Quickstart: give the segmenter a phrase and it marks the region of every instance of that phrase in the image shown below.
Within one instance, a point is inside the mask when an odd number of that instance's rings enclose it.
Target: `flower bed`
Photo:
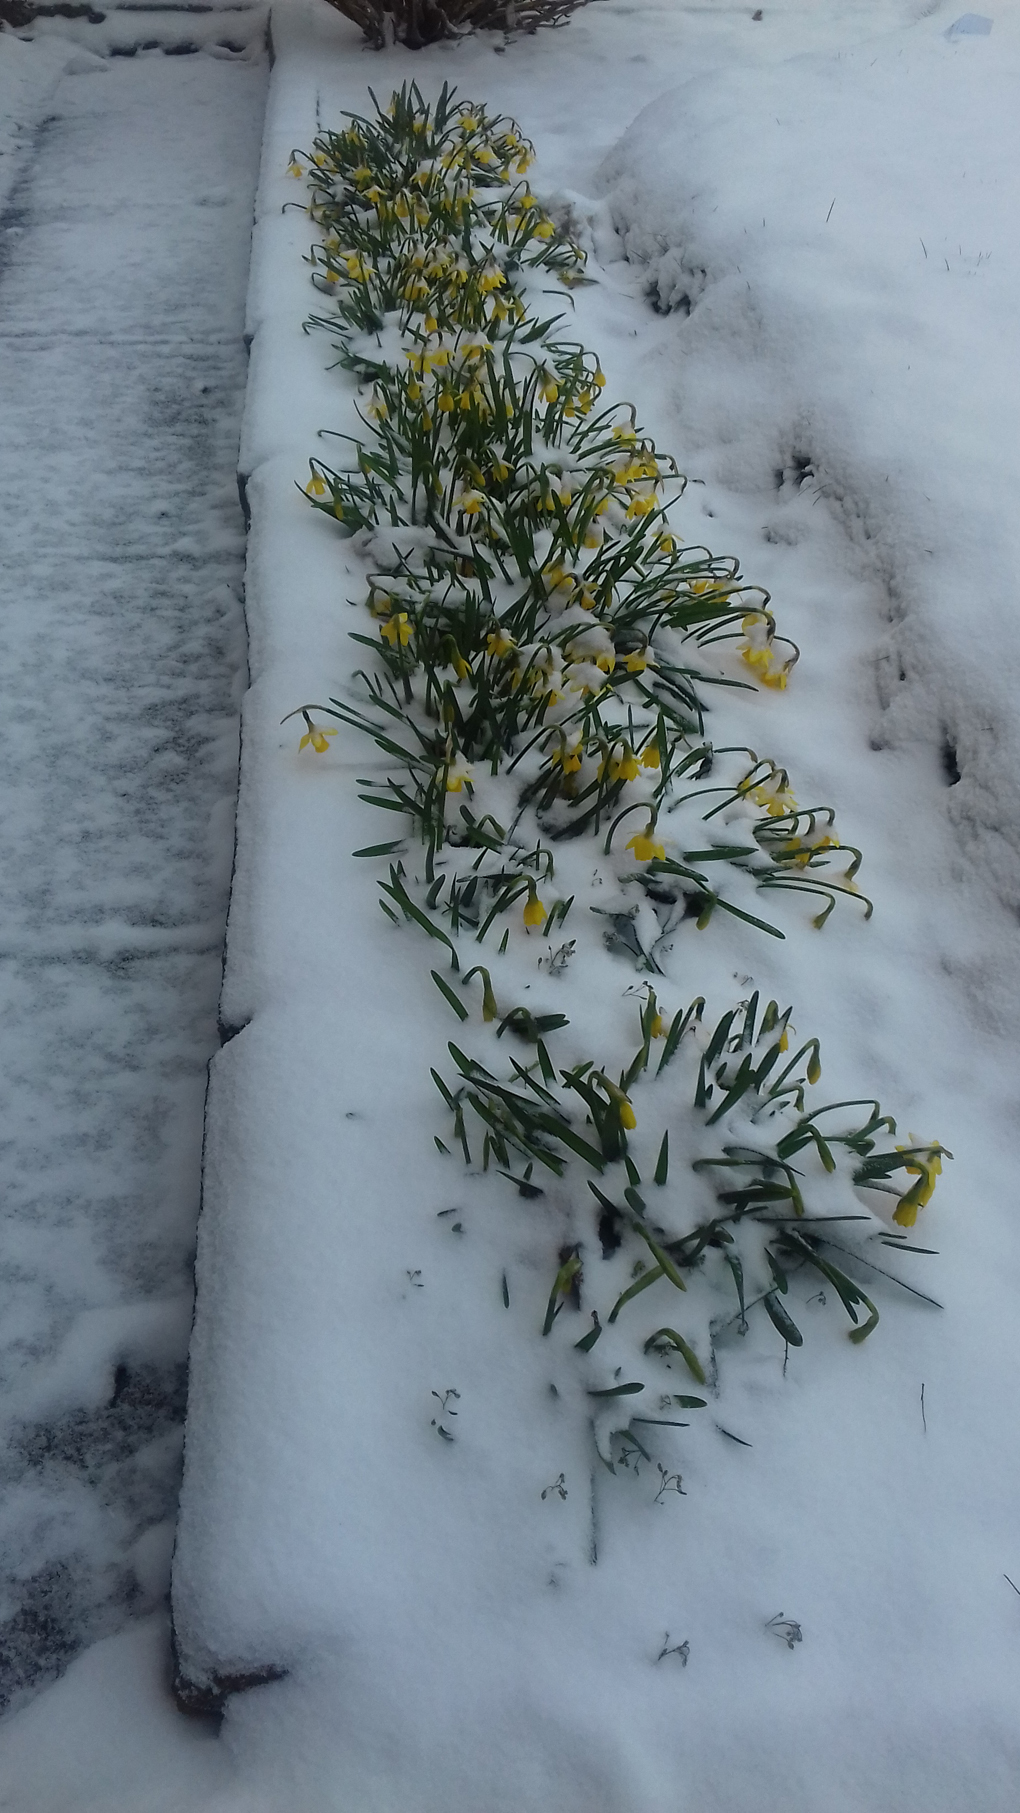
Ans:
[[[303,747],[324,755],[339,725],[377,752],[364,800],[410,823],[402,833],[354,853],[389,864],[379,903],[389,920],[428,933],[440,963],[431,978],[459,1024],[448,1064],[431,1072],[450,1120],[435,1144],[547,1205],[558,1248],[539,1334],[559,1349],[557,1390],[583,1403],[608,1467],[654,1461],[664,1482],[681,1478],[649,1450],[649,1429],[679,1422],[643,1409],[704,1409],[706,1399],[666,1390],[676,1368],[702,1386],[715,1379],[715,1335],[759,1307],[788,1348],[803,1341],[788,1295],[798,1273],[830,1284],[861,1343],[879,1320],[858,1272],[880,1273],[931,1195],[944,1153],[938,1143],[897,1143],[895,1123],[874,1099],[817,1103],[818,1041],[792,1039],[791,1010],[755,994],[705,1022],[705,997],[676,1002],[673,972],[716,913],[782,939],[755,895],[804,894],[820,931],[841,896],[871,912],[855,881],[861,854],[839,842],[831,807],[800,807],[784,769],[737,742],[745,676],[782,690],[798,653],[778,635],[768,595],[742,579],[735,560],[682,544],[670,517],[686,481],[640,428],[631,404],[606,405],[601,362],[567,336],[564,292],[585,281],[583,254],[527,189],[531,149],[516,126],[444,91],[433,107],[407,86],[377,116],[319,136],[307,158],[319,239],[312,253],[313,279],[331,309],[315,316],[356,381],[364,438],[342,435],[337,462],[313,458],[306,493],[364,560],[373,633],[351,632],[367,650],[360,697],[301,707]],[[593,1004],[591,952],[603,946],[631,965],[629,1026],[614,991]],[[733,644],[727,669],[713,669],[704,651]],[[454,1440],[448,1395],[434,1427]],[[594,1022],[599,1045],[586,1044],[577,1020]],[[584,1333],[562,1310],[584,1310]]]

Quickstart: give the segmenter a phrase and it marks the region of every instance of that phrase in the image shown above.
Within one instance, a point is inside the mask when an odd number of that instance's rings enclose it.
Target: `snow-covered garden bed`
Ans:
[[[220,1051],[212,1065],[185,1478],[173,1594],[182,1693],[209,1705],[233,1687],[223,1734],[238,1780],[216,1805],[444,1809],[950,1809],[1012,1805],[1017,1466],[1008,1438],[1018,1254],[1011,1214],[1016,878],[1012,247],[1017,29],[945,37],[953,12],[886,5],[682,10],[604,2],[551,35],[374,56],[322,5],[279,9],[249,308],[252,359],[241,461],[250,524],[247,599],[251,665]],[[379,239],[376,147],[330,138],[412,79],[434,108],[445,80],[499,125],[454,113],[450,142],[484,150],[460,301],[446,267],[429,274],[451,315],[408,309],[380,338],[338,318],[395,275]],[[414,502],[394,434],[417,446],[446,530]],[[332,203],[345,175],[367,199],[359,240]],[[517,197],[510,222],[485,174],[502,159]],[[509,365],[466,339],[505,348],[516,294],[524,315]],[[797,1055],[804,1097],[765,1100]],[[932,1200],[936,1135],[957,1155]],[[488,430],[512,382],[517,426]],[[808,1116],[865,1097],[856,1120]]]

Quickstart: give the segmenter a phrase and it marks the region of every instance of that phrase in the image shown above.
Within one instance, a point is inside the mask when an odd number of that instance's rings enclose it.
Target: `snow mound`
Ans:
[[[600,178],[626,257],[644,268],[653,307],[687,317],[669,381],[693,449],[723,445],[722,480],[744,490],[808,484],[841,520],[862,572],[882,589],[887,628],[876,656],[876,746],[924,743],[941,752],[952,787],[949,809],[962,848],[1010,908],[1020,909],[1020,822],[1014,798],[1020,736],[1015,705],[1020,659],[1015,627],[1020,532],[1013,503],[1019,473],[1015,427],[1020,394],[1015,297],[1020,261],[1014,230],[1020,129],[1011,100],[1020,67],[1020,30],[1011,19],[997,38],[994,57],[983,37],[950,46],[930,29],[895,33],[849,50],[794,57],[771,71],[726,67],[646,107],[603,164]]]

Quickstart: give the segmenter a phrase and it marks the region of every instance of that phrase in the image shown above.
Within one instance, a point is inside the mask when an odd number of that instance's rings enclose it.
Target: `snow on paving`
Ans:
[[[3,613],[0,629],[0,1069],[3,1075],[2,1180],[0,1671],[4,1701],[58,1669],[78,1647],[164,1600],[179,1474],[206,1062],[214,1045],[224,915],[232,852],[238,704],[245,658],[241,596],[243,525],[233,477],[245,366],[241,329],[264,75],[260,65],[151,57],[112,65],[53,37],[35,45],[0,36],[0,69],[15,80],[12,174],[0,223],[0,470]],[[40,77],[75,70],[49,97]]]
[[[47,1731],[82,1730],[97,1807],[567,1811],[873,1813],[1012,1808],[1020,1747],[1015,1690],[1020,1469],[1010,1435],[1018,1249],[1011,1208],[1016,1091],[1015,523],[1015,251],[1017,20],[956,32],[953,8],[885,3],[686,8],[605,0],[545,37],[369,58],[345,23],[304,3],[280,12],[249,319],[255,338],[242,458],[254,517],[249,559],[253,687],[247,699],[239,848],[222,1016],[237,1033],[215,1061],[189,1451],[174,1603],[190,1672],[283,1665],[289,1678],[231,1700],[219,1746],[169,1736],[162,1714],[158,1623],[98,1646],[7,1729],[12,1808],[87,1806],[64,1747],[48,1771],[36,1759]],[[957,1156],[921,1226],[940,1253],[905,1276],[946,1304],[941,1313],[882,1285],[882,1327],[860,1351],[848,1347],[828,1305],[805,1305],[805,1348],[789,1355],[757,1333],[729,1345],[724,1395],[675,1448],[687,1495],[656,1505],[647,1479],[600,1479],[595,1568],[584,1448],[551,1407],[534,1312],[549,1283],[525,1264],[528,1210],[433,1154],[438,1117],[427,1075],[451,1030],[414,933],[375,929],[374,881],[346,853],[382,834],[352,785],[371,757],[339,742],[320,762],[277,725],[285,710],[343,688],[352,666],[343,601],[360,587],[358,566],[294,493],[320,427],[350,427],[349,387],[299,326],[311,303],[301,262],[309,230],[284,173],[292,148],[409,76],[432,96],[444,78],[515,116],[540,151],[532,186],[589,239],[598,286],[578,294],[577,331],[659,442],[697,480],[676,512],[687,538],[739,556],[804,652],[789,692],[745,701],[744,739],[789,765],[801,796],[835,803],[845,837],[864,846],[874,921],[839,913],[821,935],[791,908],[783,946],[713,924],[672,958],[677,995],[706,991],[720,1009],[755,984],[794,1002],[800,1035],[818,1032],[832,1095],[876,1091],[908,1131],[941,1137]],[[125,1753],[96,1713],[139,1671],[152,1683]],[[458,1442],[437,1440],[430,1392],[460,1389]],[[520,1241],[513,1315],[501,1311],[496,1255]],[[768,1625],[780,1613],[804,1632],[789,1648]],[[539,1494],[562,1471],[570,1496]]]

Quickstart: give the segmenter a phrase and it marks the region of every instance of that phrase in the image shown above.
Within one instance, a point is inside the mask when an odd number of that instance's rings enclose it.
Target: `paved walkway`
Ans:
[[[216,1007],[231,852],[239,693],[244,680],[243,535],[234,475],[244,374],[243,307],[266,68],[155,52],[65,80],[0,223],[0,1631],[0,1703],[57,1669],[75,1649],[157,1603],[165,1591],[179,1468],[205,1066],[216,1041]]]

